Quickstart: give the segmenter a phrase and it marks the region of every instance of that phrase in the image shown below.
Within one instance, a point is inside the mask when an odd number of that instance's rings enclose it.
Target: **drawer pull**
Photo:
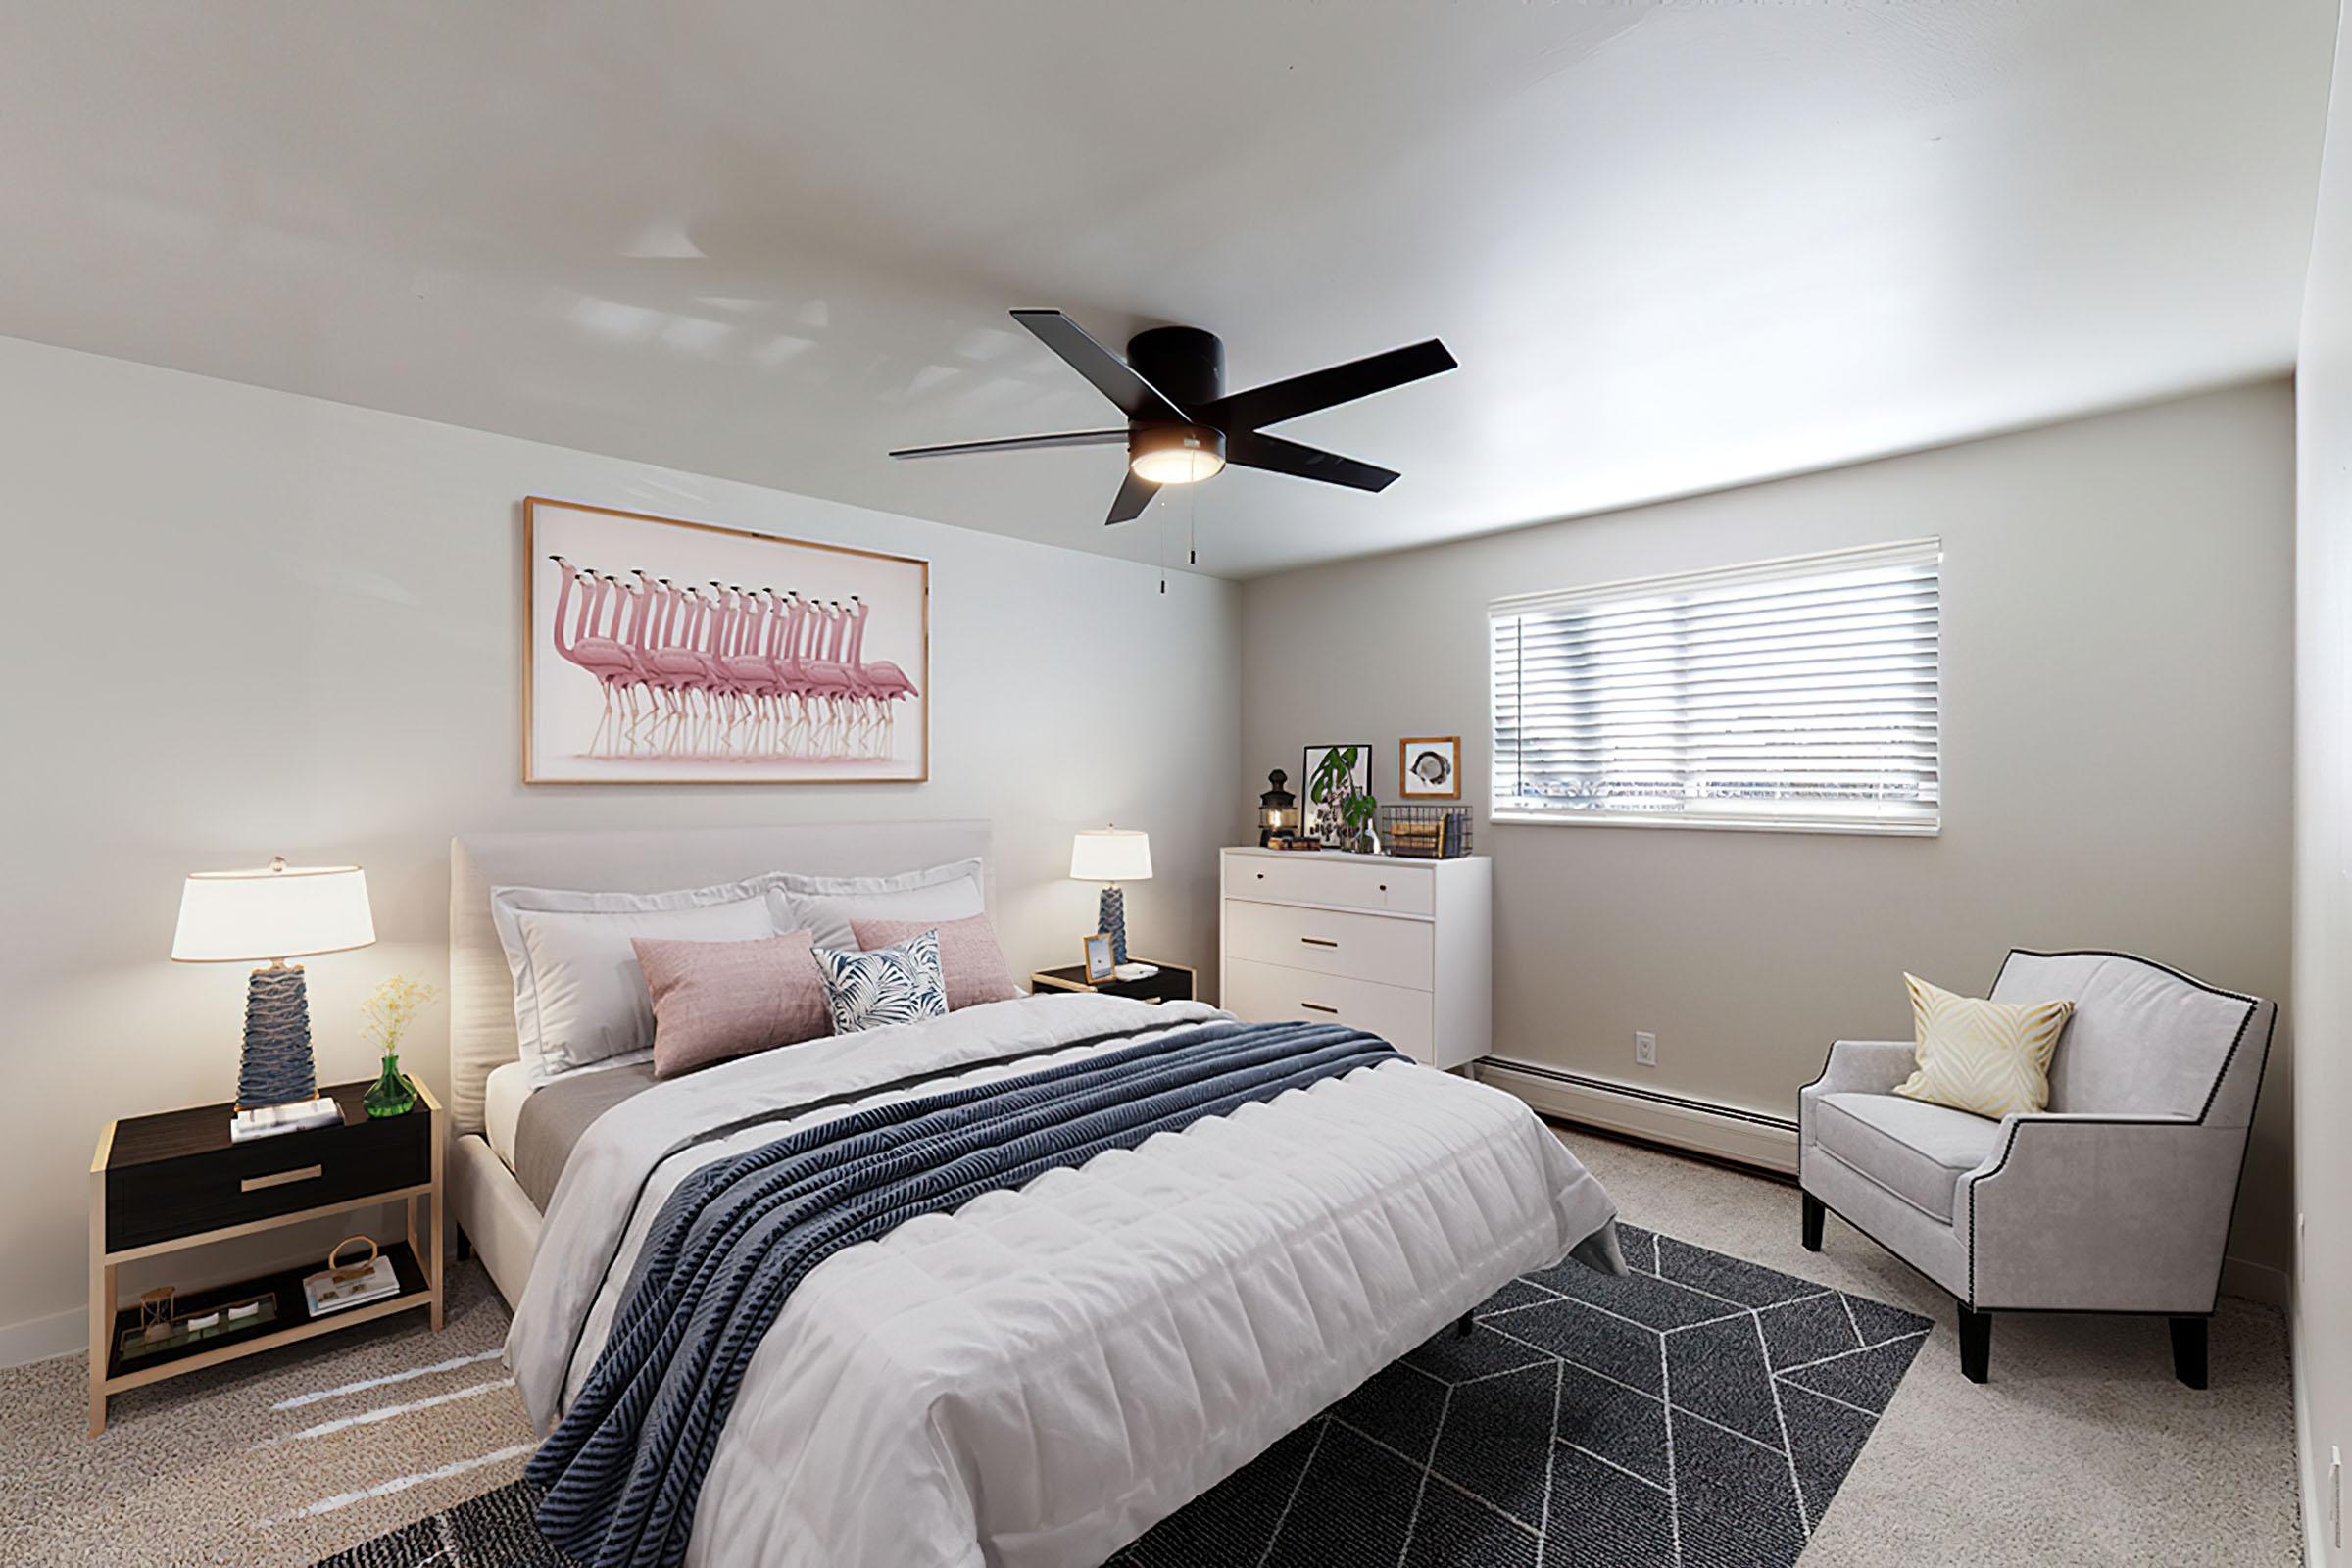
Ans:
[[[1301,944],[1336,950],[1339,945],[1335,940],[1301,936],[1300,940]]]
[[[1384,893],[1388,891],[1388,886],[1385,882],[1378,884],[1378,890]]]
[[[1336,1007],[1302,1001],[1299,1004],[1302,1009],[1336,1016],[1339,1012]]]
[[[313,1165],[265,1175],[244,1178],[240,1183],[240,1193],[249,1193],[318,1178],[324,1173],[322,1165]]]

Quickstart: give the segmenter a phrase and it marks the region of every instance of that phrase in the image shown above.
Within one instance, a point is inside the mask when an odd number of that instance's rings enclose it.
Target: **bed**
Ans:
[[[1473,1082],[1391,1058],[1229,1110],[902,1224],[826,1258],[794,1289],[749,1352],[679,1518],[607,1560],[844,1568],[1072,1568],[1101,1561],[1522,1272],[1574,1255],[1600,1269],[1620,1268],[1609,1197],[1522,1102]],[[452,848],[452,1211],[516,1312],[507,1353],[536,1422],[553,1427],[634,1334],[625,1313],[680,1190],[767,1145],[949,1091],[977,1096],[1060,1073],[1126,1071],[1119,1061],[1250,1032],[1208,1006],[1092,996],[1030,996],[744,1057],[663,1082],[630,1060],[530,1086],[518,1066],[507,965],[486,912],[490,887],[512,883],[650,892],[787,867],[832,876],[878,872],[988,854],[985,823],[905,822],[713,833],[506,835],[460,840]]]

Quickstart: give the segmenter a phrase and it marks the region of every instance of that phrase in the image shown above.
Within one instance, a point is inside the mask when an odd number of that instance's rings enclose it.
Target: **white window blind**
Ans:
[[[1933,834],[1939,826],[1939,541],[1932,539],[1498,601],[1490,606],[1494,685],[1493,815],[1495,819]]]

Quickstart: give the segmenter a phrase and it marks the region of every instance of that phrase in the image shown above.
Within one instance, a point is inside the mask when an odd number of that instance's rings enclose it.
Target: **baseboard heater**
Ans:
[[[1540,1064],[1489,1056],[1477,1065],[1480,1079],[1516,1094],[1544,1114],[1792,1175],[1796,1167],[1797,1123],[1790,1118],[1569,1072]]]

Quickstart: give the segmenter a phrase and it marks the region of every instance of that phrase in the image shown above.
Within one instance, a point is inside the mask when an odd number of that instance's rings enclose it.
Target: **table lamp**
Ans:
[[[1148,836],[1144,831],[1110,828],[1080,831],[1074,838],[1069,875],[1074,879],[1104,882],[1100,901],[1098,929],[1111,936],[1114,965],[1129,962],[1121,882],[1151,879],[1152,874]]]
[[[263,868],[194,873],[186,878],[171,958],[185,962],[259,962],[250,975],[237,1105],[240,1110],[310,1101],[316,1093],[304,969],[286,959],[366,947],[375,940],[363,869],[356,866],[296,867],[278,858]]]

